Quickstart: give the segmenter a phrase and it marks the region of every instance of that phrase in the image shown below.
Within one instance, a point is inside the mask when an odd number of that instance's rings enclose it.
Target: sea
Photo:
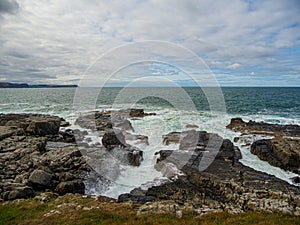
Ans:
[[[178,150],[178,144],[173,144],[166,146],[162,144],[162,135],[175,131],[183,131],[188,129],[186,125],[197,125],[194,129],[217,133],[224,138],[232,140],[241,134],[226,129],[226,125],[230,123],[231,118],[239,117],[247,121],[252,120],[278,124],[300,124],[300,87],[224,87],[220,88],[214,87],[124,87],[107,87],[103,88],[43,88],[21,89],[0,89],[0,113],[36,113],[56,115],[64,118],[72,124],[70,128],[83,129],[73,123],[79,115],[94,110],[101,110],[135,108],[141,108],[148,112],[155,112],[156,115],[130,120],[134,129],[131,133],[149,136],[149,145],[130,143],[135,145],[144,152],[144,159],[139,167],[121,165],[120,174],[116,180],[103,188],[101,181],[91,184],[86,184],[86,194],[103,195],[116,198],[120,194],[128,192],[137,187],[147,188],[152,185],[158,184],[166,180],[161,173],[155,170],[154,166],[156,158],[155,153],[162,149]],[[242,153],[241,162],[245,165],[275,176],[292,184],[291,178],[298,175],[272,166],[250,153],[249,145],[242,142],[234,143],[239,147]],[[101,142],[101,138],[88,129],[90,143]],[[257,136],[251,137],[252,141],[263,137]]]

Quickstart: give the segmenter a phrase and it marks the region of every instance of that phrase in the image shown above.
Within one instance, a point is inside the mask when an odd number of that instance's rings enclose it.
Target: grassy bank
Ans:
[[[48,201],[43,201],[31,199],[0,204],[0,224],[48,224],[108,224],[110,225],[121,224],[201,224],[205,225],[212,224],[253,224],[258,225],[269,224],[280,225],[295,224],[300,225],[300,217],[278,213],[254,212],[250,212],[236,215],[232,215],[225,213],[217,213],[201,216],[191,212],[183,212],[183,216],[180,220],[173,214],[147,214],[137,215],[139,205],[125,204],[118,204],[105,199],[105,201],[98,198],[83,198],[79,196],[71,195],[67,195],[56,199],[52,199]]]

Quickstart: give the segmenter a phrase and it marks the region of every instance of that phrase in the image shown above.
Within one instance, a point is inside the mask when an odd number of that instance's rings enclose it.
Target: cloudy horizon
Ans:
[[[0,82],[24,82],[32,84],[79,84],[90,67],[102,60],[101,56],[110,54],[114,49],[118,49],[97,66],[97,72],[102,83],[107,80],[112,68],[126,68],[118,71],[118,75],[109,80],[109,86],[123,86],[140,79],[145,80],[150,77],[154,79],[159,76],[183,86],[191,86],[195,85],[182,68],[192,68],[193,73],[201,74],[208,68],[215,76],[217,83],[223,86],[300,86],[300,2],[296,0],[287,1],[283,0],[238,0],[228,1],[190,0],[186,1],[174,0],[158,1],[160,0],[92,1],[75,0],[71,1],[45,0],[38,1],[22,0],[0,0],[0,37],[1,53]],[[167,49],[168,43],[173,44],[193,53],[203,61],[203,65],[196,68],[194,63],[189,64],[189,55],[171,48]],[[138,48],[120,48],[120,46],[129,46],[150,40],[160,44],[146,48],[140,44]],[[143,66],[134,64],[128,66],[128,58],[138,59],[142,62],[149,59]],[[206,79],[197,74],[199,81]],[[96,85],[92,80],[87,85]],[[184,64],[178,60],[185,60]]]

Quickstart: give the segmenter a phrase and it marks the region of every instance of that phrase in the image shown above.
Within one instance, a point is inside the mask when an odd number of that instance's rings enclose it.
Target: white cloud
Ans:
[[[234,63],[230,65],[225,68],[236,70],[234,69],[236,69],[242,66],[240,65],[242,64],[236,63]]]
[[[289,62],[281,59],[289,53],[279,48],[295,48],[300,46],[300,28],[299,5],[298,1],[275,1],[271,0],[263,1],[252,1],[234,0],[229,3],[224,1],[192,0],[183,1],[179,0],[170,0],[162,1],[156,0],[92,1],[77,0],[69,1],[50,0],[36,1],[27,0],[13,1],[4,0],[11,3],[5,8],[9,13],[2,13],[0,20],[0,53],[1,61],[0,76],[9,79],[11,74],[22,81],[39,82],[72,82],[78,79],[88,66],[101,54],[112,48],[129,41],[158,40],[169,41],[184,45],[194,51],[214,68],[243,69],[249,67],[257,67],[268,73],[279,71],[295,66],[299,61],[299,53],[293,57],[289,58]],[[47,74],[56,79],[37,76]],[[124,56],[119,57],[126,57],[126,52],[123,52]],[[35,74],[30,71],[36,69]],[[118,57],[111,62],[117,61]]]

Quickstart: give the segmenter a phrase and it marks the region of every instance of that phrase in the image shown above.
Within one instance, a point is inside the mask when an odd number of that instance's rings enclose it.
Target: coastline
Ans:
[[[102,138],[102,143],[90,143],[82,142],[88,134],[80,130],[73,130],[68,128],[69,124],[63,119],[58,117],[34,114],[1,114],[0,120],[1,126],[0,133],[2,172],[1,197],[4,202],[22,198],[37,197],[49,191],[57,197],[69,193],[85,194],[87,186],[99,185],[99,179],[104,188],[118,176],[119,166],[110,163],[117,157],[121,165],[138,168],[143,161],[143,150],[136,147],[134,143],[142,143],[147,145],[148,140],[147,136],[131,134],[132,126],[130,120],[134,119],[142,122],[144,118],[155,116],[155,113],[148,114],[140,109],[130,109],[132,110],[89,113],[78,118],[76,122],[78,126],[96,130]],[[164,206],[182,211],[191,210],[201,215],[218,212],[237,213],[253,211],[281,212],[299,216],[300,210],[300,195],[299,188],[291,185],[271,175],[254,170],[240,163],[241,152],[230,140],[224,139],[217,134],[195,131],[195,125],[186,131],[175,136],[168,134],[163,138],[168,138],[169,142],[179,142],[182,150],[176,151],[170,151],[157,149],[157,160],[155,168],[165,175],[169,180],[146,188],[137,188],[128,193],[119,196],[118,202],[130,202],[137,205],[141,211],[151,213],[162,207],[164,213]],[[207,140],[216,137],[222,144],[211,165],[204,172],[197,169],[203,156],[202,148],[207,149]],[[291,133],[291,127],[284,126],[280,127],[274,124],[269,126],[277,132],[282,132],[286,135],[298,137],[299,126],[294,125]],[[239,120],[233,118],[231,126],[237,128],[241,127],[246,128],[237,140],[247,135],[251,135],[251,130]],[[270,136],[270,130],[266,129],[266,124],[257,123],[252,121],[248,125],[260,126],[261,131]],[[192,149],[190,139],[195,141],[197,149]],[[182,167],[181,159],[185,158],[188,153],[188,159]],[[168,213],[177,213],[172,210]],[[113,127],[115,132],[110,132]]]

